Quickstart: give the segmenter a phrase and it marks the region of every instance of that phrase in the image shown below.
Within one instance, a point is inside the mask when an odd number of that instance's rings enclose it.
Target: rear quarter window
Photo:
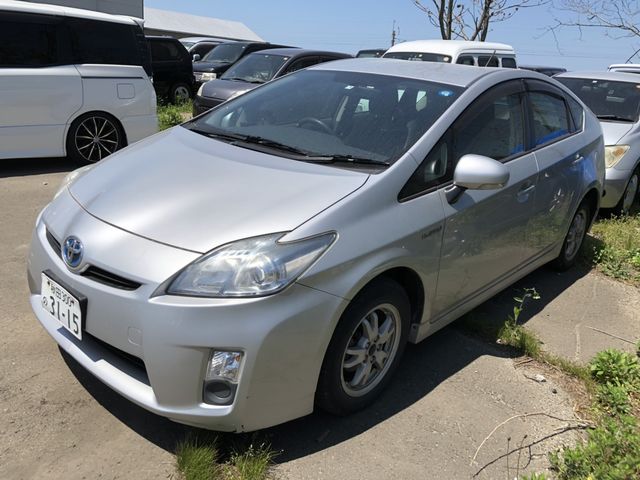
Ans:
[[[67,20],[69,27],[73,52],[77,62],[82,63],[108,64],[115,65],[145,65],[139,52],[133,26],[124,24],[71,18]]]
[[[567,100],[572,119],[573,119],[573,131],[582,131],[584,126],[584,110],[582,106],[576,101],[572,97],[567,97]]]

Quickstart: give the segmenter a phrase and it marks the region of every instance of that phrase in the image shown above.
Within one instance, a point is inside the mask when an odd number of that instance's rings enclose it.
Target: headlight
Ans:
[[[201,80],[204,82],[216,79],[217,77],[216,73],[208,72],[203,72],[202,75]]]
[[[290,243],[277,243],[284,233],[277,233],[233,242],[215,249],[189,265],[176,276],[167,289],[167,294],[209,297],[252,297],[263,296],[275,293],[285,288],[293,282],[323,254],[336,238],[335,233],[329,233]]]
[[[626,154],[630,147],[629,145],[615,145],[611,146],[605,146],[605,164],[606,168],[611,168],[618,164],[625,154]]]
[[[203,84],[201,84],[197,92],[197,96],[202,96],[204,86],[204,82]]]
[[[54,196],[54,198],[58,196],[61,193],[69,186],[80,176],[84,174],[95,166],[95,164],[87,165],[78,169],[74,170],[65,176],[62,182]]]

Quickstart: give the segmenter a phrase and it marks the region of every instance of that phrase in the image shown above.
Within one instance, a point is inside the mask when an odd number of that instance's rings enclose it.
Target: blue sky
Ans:
[[[428,21],[425,15],[414,6],[410,0],[325,0],[318,2],[299,0],[145,0],[146,6],[242,22],[267,41],[309,48],[318,48],[353,53],[362,48],[384,48],[389,47],[393,22],[396,21],[400,40],[439,38],[439,33]],[[545,27],[553,23],[553,18],[561,13],[547,6],[522,10],[511,19],[494,25],[486,40],[508,43],[514,46],[520,63],[559,66],[572,70],[603,69],[612,63],[622,63],[640,47],[640,39],[614,38],[594,29],[580,33],[574,29],[563,29],[557,33],[557,42],[551,34],[545,32]],[[640,58],[636,56],[635,61],[640,63]]]

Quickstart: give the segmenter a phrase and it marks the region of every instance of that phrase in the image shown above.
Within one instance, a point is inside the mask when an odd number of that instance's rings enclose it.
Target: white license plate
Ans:
[[[82,340],[82,308],[79,300],[65,288],[42,272],[41,297],[41,303],[44,310],[55,319],[67,330],[78,339]]]

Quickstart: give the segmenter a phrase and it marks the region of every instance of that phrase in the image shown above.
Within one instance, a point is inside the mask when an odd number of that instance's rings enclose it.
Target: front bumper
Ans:
[[[153,242],[120,230],[87,215],[65,191],[45,212],[34,231],[28,263],[30,302],[36,317],[57,343],[85,368],[114,390],[145,409],[182,423],[222,431],[248,431],[265,428],[312,412],[317,379],[333,327],[345,305],[344,299],[297,284],[276,295],[257,299],[211,299],[171,296],[150,297],[160,283],[199,255]],[[60,326],[41,306],[40,274],[48,269],[68,287],[86,296],[88,300],[83,340],[79,341]],[[231,406],[217,406],[204,403],[202,389],[206,366],[211,349],[241,350],[244,355],[236,396]],[[86,262],[138,282],[142,285],[133,291],[119,289],[69,271],[47,239],[47,228],[58,240],[72,234],[84,241]]]
[[[193,102],[193,116],[199,115],[219,105],[226,100],[220,99],[195,95]]]
[[[619,202],[626,188],[633,171],[634,170],[621,170],[614,168],[607,168],[605,175],[605,184],[604,189],[606,193],[601,202],[601,208],[607,209],[614,208]]]

